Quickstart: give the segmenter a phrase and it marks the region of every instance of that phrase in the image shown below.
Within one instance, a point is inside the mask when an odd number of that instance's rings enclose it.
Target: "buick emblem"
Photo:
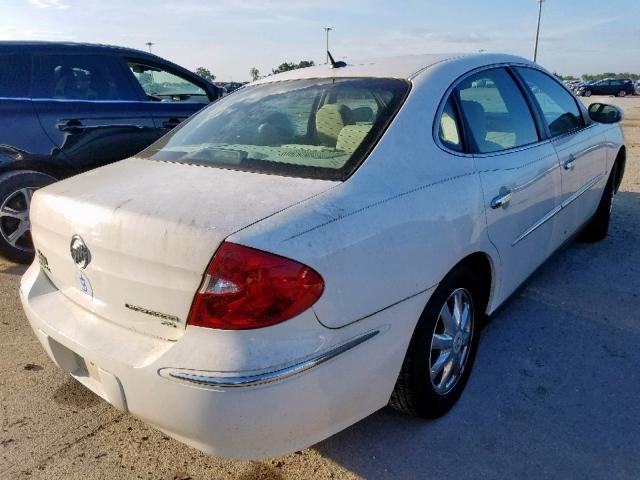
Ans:
[[[83,240],[79,235],[74,235],[71,240],[70,249],[71,256],[77,267],[84,269],[88,266],[91,261],[91,254],[87,246]]]

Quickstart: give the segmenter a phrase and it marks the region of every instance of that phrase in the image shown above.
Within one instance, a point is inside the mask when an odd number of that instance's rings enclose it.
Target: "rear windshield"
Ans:
[[[316,79],[286,81],[246,87],[212,104],[140,154],[150,159],[291,176],[339,180],[347,178],[358,166],[378,139],[399,108],[409,89],[409,84],[403,80],[383,79]]]

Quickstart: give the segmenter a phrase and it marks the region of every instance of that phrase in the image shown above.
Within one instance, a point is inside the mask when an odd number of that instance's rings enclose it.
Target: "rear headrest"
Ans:
[[[335,146],[340,132],[345,125],[351,125],[354,123],[353,114],[350,108],[343,104],[326,104],[317,111],[316,116],[316,129],[318,137],[321,143],[330,146]]]

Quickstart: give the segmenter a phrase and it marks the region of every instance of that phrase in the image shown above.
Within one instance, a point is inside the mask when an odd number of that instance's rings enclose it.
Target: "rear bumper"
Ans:
[[[20,293],[25,312],[38,339],[54,362],[90,389],[121,410],[127,411],[183,442],[209,453],[232,458],[264,458],[307,447],[343,429],[387,404],[417,319],[430,292],[412,298],[348,327],[332,330],[323,327],[315,319],[299,318],[260,330],[240,332],[216,331],[189,327],[178,341],[161,340],[134,332],[99,318],[68,300],[51,283],[35,263],[23,277]],[[300,346],[308,351],[301,356]]]

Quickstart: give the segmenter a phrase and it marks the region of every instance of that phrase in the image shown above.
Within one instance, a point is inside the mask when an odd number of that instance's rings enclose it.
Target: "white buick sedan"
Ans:
[[[133,414],[179,440],[212,454],[238,458],[260,458],[296,450],[320,441],[389,404],[406,413],[432,418],[446,413],[460,397],[472,369],[482,325],[553,252],[576,236],[593,241],[606,236],[614,196],[624,173],[625,152],[618,108],[598,103],[587,109],[551,74],[523,58],[488,54],[463,56],[415,56],[361,64],[312,67],[266,78],[212,104],[136,157],[59,182],[35,193],[31,206],[32,234],[38,256],[21,281],[21,299],[33,330],[54,363],[116,407]]]

